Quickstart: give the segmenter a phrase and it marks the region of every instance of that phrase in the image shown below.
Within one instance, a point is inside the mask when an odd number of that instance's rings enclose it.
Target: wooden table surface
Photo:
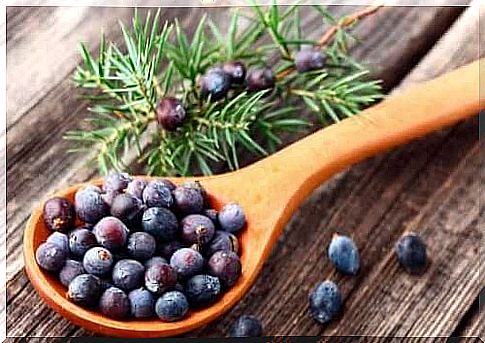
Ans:
[[[483,286],[479,253],[483,236],[479,229],[481,208],[479,204],[484,195],[479,192],[482,176],[479,159],[478,118],[474,118],[360,164],[338,175],[315,191],[294,215],[254,286],[244,299],[223,318],[187,336],[224,337],[233,321],[240,314],[255,314],[262,320],[266,335],[361,335],[384,336],[478,336],[484,325],[479,312],[479,299]],[[23,229],[32,207],[48,193],[73,183],[87,180],[97,175],[86,155],[65,154],[70,144],[62,139],[63,132],[75,127],[87,115],[86,104],[78,98],[70,78],[75,67],[80,61],[78,42],[82,40],[95,50],[102,28],[110,40],[120,41],[117,19],[128,21],[132,14],[131,8],[11,7],[7,9],[7,298],[7,334],[13,340],[23,337],[38,337],[39,341],[55,336],[84,336],[92,334],[72,324],[48,308],[37,295],[24,274],[21,247]],[[352,55],[371,66],[375,77],[383,78],[386,91],[390,92],[433,77],[485,55],[485,7],[475,0],[467,7],[386,7],[357,27],[355,34],[363,41],[352,50]],[[342,315],[329,325],[319,325],[308,316],[307,297],[309,291],[317,282],[329,278],[341,285],[345,303]],[[392,251],[394,242],[406,230],[419,231],[427,242],[432,265],[422,277],[409,276],[400,269]],[[326,248],[335,229],[355,237],[364,264],[356,277],[349,277],[336,273],[326,257]],[[164,12],[166,17],[179,17],[185,27],[191,27],[204,10],[173,8]],[[307,30],[319,36],[324,30],[316,16],[309,13],[304,19]],[[352,13],[358,8],[352,6],[331,6],[334,14]],[[212,9],[209,14],[224,18],[228,12]],[[288,142],[299,137],[291,136]]]

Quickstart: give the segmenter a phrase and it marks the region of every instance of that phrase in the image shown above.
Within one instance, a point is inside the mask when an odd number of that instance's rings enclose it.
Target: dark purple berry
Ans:
[[[204,204],[204,198],[202,193],[200,189],[194,187],[190,185],[182,185],[177,187],[173,192],[176,208],[183,214],[194,214],[199,213],[203,210]]]
[[[184,294],[180,292],[176,291],[172,291],[164,294],[158,299],[155,305],[155,309],[156,313],[160,319],[167,322],[171,322],[179,320],[183,318],[186,314],[189,308],[188,302]]]
[[[140,260],[144,260],[148,259],[153,256],[156,250],[156,242],[153,236],[145,232],[134,232],[129,236],[127,246],[127,250],[129,255],[134,259]]]
[[[109,191],[105,193],[101,194],[101,197],[106,204],[110,207],[112,206],[114,200],[118,195],[123,194],[122,192],[112,190],[114,191]]]
[[[66,234],[59,232],[54,232],[47,238],[46,243],[52,243],[57,245],[67,252],[69,251],[68,237]]]
[[[158,240],[164,242],[169,241],[175,239],[179,231],[178,221],[175,215],[169,210],[164,208],[157,207],[153,207],[146,210],[143,215],[142,220],[142,225],[143,231],[147,232],[153,236]]]
[[[207,217],[212,221],[214,225],[218,225],[218,212],[214,209],[204,209],[202,212],[203,215]]]
[[[143,284],[145,269],[143,265],[139,262],[135,260],[128,259],[124,259],[117,262],[113,268],[112,275],[112,280],[114,285],[124,290],[129,291],[142,286]]]
[[[75,195],[75,210],[79,218],[85,222],[94,224],[98,222],[102,218],[109,214],[109,207],[107,203],[103,200],[101,193],[97,192],[94,188],[90,187],[83,189],[79,190]]]
[[[239,250],[239,245],[237,237],[230,233],[222,230],[217,230],[214,235],[213,239],[207,245],[205,251],[206,256],[211,256],[217,251],[223,250],[224,251],[231,251],[237,254]]]
[[[144,264],[145,270],[149,269],[152,266],[156,264],[166,264],[169,262],[164,258],[159,256],[155,256],[147,260]]]
[[[413,232],[409,232],[404,234],[397,242],[395,246],[395,251],[398,258],[399,263],[411,274],[417,274],[422,273],[426,269],[427,261],[427,257],[426,246],[424,242],[421,237],[417,234]]]
[[[137,225],[136,221],[140,220],[143,209],[144,211],[144,206],[141,200],[135,196],[128,194],[124,193],[116,196],[113,201],[111,207],[111,215],[118,218],[126,224],[129,225]]]
[[[204,265],[204,260],[202,256],[199,252],[189,248],[183,248],[176,251],[172,256],[170,260],[170,264],[176,271],[178,276],[185,277],[189,277],[198,273],[201,271]]]
[[[53,231],[65,231],[74,225],[75,217],[76,216],[74,208],[70,201],[65,198],[59,197],[55,197],[48,200],[44,203],[43,214],[44,221],[48,228]]]
[[[246,218],[243,210],[239,204],[233,203],[229,203],[224,206],[219,213],[218,218],[219,223],[221,228],[226,231],[232,233],[236,233],[244,227],[246,223]]]
[[[351,274],[356,274],[360,266],[360,262],[359,253],[357,248],[353,240],[349,237],[341,235],[335,234],[329,246],[328,251],[328,255],[331,262],[335,265],[336,269],[344,273]]]
[[[43,269],[50,272],[56,272],[60,270],[63,266],[67,257],[67,251],[62,247],[56,244],[46,242],[41,244],[36,251],[36,259],[39,266]]]
[[[251,91],[258,91],[273,88],[275,84],[275,76],[270,68],[262,68],[260,69],[251,69],[248,73],[246,79],[247,88]]]
[[[136,197],[142,200],[143,198],[143,191],[145,188],[148,182],[142,179],[138,178],[130,182],[127,187],[126,192],[126,193]]]
[[[155,313],[155,298],[153,294],[147,290],[142,288],[140,288],[131,291],[128,295],[130,303],[130,312],[132,317],[137,318],[147,318],[152,317]]]
[[[205,97],[209,97],[213,101],[219,100],[225,97],[228,92],[230,88],[231,80],[230,76],[220,68],[216,67],[208,70],[206,72],[199,80],[201,89],[201,94]]]
[[[233,62],[228,62],[223,65],[222,68],[225,73],[229,76],[232,84],[243,84],[245,80],[246,74],[246,69],[244,63],[240,61],[231,61]]]
[[[114,287],[110,287],[104,291],[99,301],[99,306],[100,312],[108,317],[115,319],[122,319],[126,317],[130,314],[130,302],[128,297],[125,292],[118,288]]]
[[[86,273],[81,262],[74,260],[66,260],[66,261],[62,269],[60,270],[59,275],[59,279],[62,284],[66,287],[68,287],[72,280],[76,277],[82,274]]]
[[[331,281],[324,281],[316,286],[310,293],[309,302],[310,312],[313,318],[318,322],[322,324],[326,323],[333,319],[339,312],[342,305],[342,298],[341,293],[337,285]]]
[[[176,186],[173,182],[167,179],[158,179],[157,181],[162,184],[166,186],[165,187],[169,188],[169,189],[171,192],[175,190]]]
[[[102,246],[108,249],[113,250],[117,250],[123,248],[126,244],[127,239],[129,231],[125,225],[122,221],[115,217],[105,217],[98,222],[94,227],[93,232],[95,236],[98,243]]]
[[[199,191],[202,197],[204,202],[204,206],[208,205],[207,203],[208,201],[207,196],[208,198],[207,192],[200,182],[199,181],[196,181],[192,182],[186,182],[182,184],[183,187],[188,188],[193,188]]]
[[[126,173],[111,172],[107,177],[106,175],[103,186],[103,191],[106,192],[111,192],[113,191],[122,193],[127,187],[130,182],[131,182],[132,178]]]
[[[259,337],[263,335],[263,330],[261,322],[254,316],[246,315],[242,315],[235,321],[230,332],[230,337]]]
[[[311,47],[306,47],[297,52],[295,56],[295,64],[297,71],[301,73],[304,72],[321,69],[325,66],[325,58],[323,54],[320,49]]]
[[[93,307],[98,304],[98,300],[100,296],[101,291],[100,282],[99,278],[93,275],[89,274],[81,274],[73,279],[69,285],[67,294],[67,298],[73,302],[78,304],[82,306]]]
[[[143,192],[143,201],[147,207],[163,207],[168,208],[172,206],[174,200],[173,199],[172,194],[169,187],[167,187],[165,183],[161,181],[155,180],[148,183]]]
[[[195,307],[206,305],[215,301],[219,295],[221,291],[221,287],[219,279],[216,277],[208,275],[195,275],[187,281],[185,288],[185,293],[189,301],[189,303]]]
[[[145,271],[145,287],[153,293],[157,294],[161,294],[166,291],[174,288],[177,282],[177,274],[175,270],[168,264],[162,263],[157,263],[152,265]]]
[[[111,253],[106,249],[102,247],[93,247],[86,252],[83,258],[83,266],[86,271],[91,274],[98,276],[104,276],[110,273],[113,263],[113,257]]]
[[[210,219],[202,215],[196,214],[185,216],[181,222],[182,230],[182,237],[187,243],[203,245],[209,242],[212,238],[214,234],[215,230],[214,225]]]
[[[160,126],[164,129],[168,131],[173,131],[182,126],[184,122],[186,115],[186,111],[183,104],[179,99],[172,97],[166,97],[161,99],[156,108],[157,119]]]
[[[173,240],[165,243],[159,244],[159,248],[158,250],[160,255],[169,260],[175,251],[176,251],[182,248],[183,246],[181,242],[177,240]]]
[[[207,264],[208,273],[213,276],[218,277],[221,282],[223,286],[229,288],[233,286],[241,274],[242,266],[239,257],[236,253],[229,251],[221,250],[214,253],[210,258]]]
[[[69,235],[69,247],[71,254],[77,258],[82,258],[85,253],[91,248],[97,246],[97,241],[95,235],[89,230],[85,228],[80,228],[72,231]]]

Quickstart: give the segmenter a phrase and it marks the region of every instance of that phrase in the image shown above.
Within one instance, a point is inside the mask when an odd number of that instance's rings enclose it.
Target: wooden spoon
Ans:
[[[197,178],[212,196],[211,202],[218,209],[222,204],[232,201],[238,202],[245,210],[248,221],[247,227],[240,236],[242,251],[241,256],[243,271],[239,281],[213,305],[205,309],[193,311],[182,321],[166,323],[156,319],[143,321],[137,320],[118,321],[107,318],[98,313],[84,309],[65,299],[65,289],[55,277],[41,270],[35,260],[35,250],[47,237],[49,233],[42,220],[42,203],[33,213],[24,232],[24,254],[26,270],[33,285],[44,300],[55,310],[73,322],[89,330],[106,335],[129,337],[153,337],[177,335],[197,328],[217,318],[238,302],[253,284],[278,237],[294,211],[313,189],[338,172],[364,159],[476,114],[485,107],[484,95],[479,93],[479,62],[485,68],[485,59],[473,63],[433,80],[387,98],[379,104],[364,111],[359,115],[323,129],[260,161],[238,171],[217,176]],[[57,193],[72,200],[75,192],[84,184],[79,184]],[[175,178],[174,182],[181,183],[195,178]],[[100,184],[101,180],[90,182]]]

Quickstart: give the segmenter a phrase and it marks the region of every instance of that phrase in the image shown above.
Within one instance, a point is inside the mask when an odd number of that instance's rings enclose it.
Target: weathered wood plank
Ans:
[[[401,86],[418,82],[436,77],[440,73],[444,71],[448,71],[477,59],[482,56],[485,56],[485,46],[483,43],[483,34],[485,31],[485,6],[478,0],[473,0],[469,9],[463,13],[430,51],[403,81]],[[464,40],[468,40],[466,44],[462,44]],[[428,66],[436,66],[433,68]]]
[[[476,142],[476,121],[461,124],[456,130],[439,133],[390,154],[376,158],[338,176],[315,192],[296,214],[265,267],[262,275],[249,294],[226,318],[190,335],[215,336],[224,335],[235,316],[243,312],[257,314],[263,319],[267,334],[308,334],[321,332],[321,327],[309,320],[306,311],[306,296],[309,287],[325,276],[338,277],[339,282],[345,282],[344,293],[350,295],[346,305],[346,314],[353,309],[358,289],[371,289],[369,271],[375,276],[375,264],[381,270],[388,267],[386,262],[391,261],[388,253],[393,241],[400,233],[408,220],[413,219],[431,196],[437,196],[438,189],[442,188],[451,172],[463,173],[463,158]],[[64,320],[59,319],[38,300],[21,310],[32,312],[44,319],[35,327],[30,327],[26,324],[14,325],[21,317],[22,312],[15,309],[35,297],[29,283],[23,288],[15,286],[21,293],[12,294],[12,306],[9,306],[9,335],[19,336],[66,335],[82,335],[87,333]],[[362,272],[357,279],[343,278],[335,274],[330,266],[318,262],[325,261],[325,249],[334,228],[357,235],[358,244],[366,261]],[[410,42],[426,35],[426,30],[406,36],[407,29],[417,26],[416,21],[421,12],[416,9],[399,9],[399,11],[415,11],[414,17],[402,13],[393,17],[394,25],[400,26],[402,40]],[[398,71],[398,67],[386,63],[379,72],[386,71],[382,76]],[[385,55],[391,42],[381,40],[376,48]],[[73,171],[69,179],[63,178],[60,185],[77,178]],[[438,17],[441,9],[427,9]],[[395,273],[399,272],[394,261],[391,266]],[[427,25],[435,25],[437,18],[428,21]],[[365,238],[372,234],[373,242],[366,242]],[[391,17],[388,12],[381,20]],[[65,175],[63,170],[56,177]],[[46,178],[44,187],[49,187]],[[391,43],[396,44],[396,36]],[[404,18],[402,22],[394,20]],[[398,77],[392,83],[398,83]],[[89,173],[80,176],[89,177]]]
[[[483,314],[485,297],[485,289],[482,288],[479,296],[455,331],[453,336],[460,337],[479,337],[483,338],[485,327],[485,323]],[[482,286],[483,284],[483,264],[482,262],[480,271],[481,281]],[[481,247],[483,253],[483,243]]]
[[[8,52],[7,85],[7,128],[11,127],[18,119],[58,84],[66,79],[72,72],[80,60],[78,45],[80,41],[94,42],[99,39],[100,34],[103,30],[108,37],[113,37],[114,32],[118,33],[116,25],[118,19],[128,18],[133,14],[133,9],[120,7],[116,8],[98,7],[94,8],[84,7],[34,7],[32,11],[9,7],[7,11],[7,48]]]
[[[85,180],[93,175],[93,169],[85,166],[86,160],[77,155],[65,155],[70,144],[62,140],[62,134],[67,130],[78,126],[79,120],[85,116],[85,104],[75,98],[76,92],[68,80],[64,80],[53,88],[49,92],[36,106],[18,120],[17,124],[10,129],[7,139],[7,154],[8,196],[7,215],[8,225],[7,248],[8,252],[7,271],[9,278],[22,267],[21,250],[21,231],[33,206],[43,197],[54,190],[72,183]],[[364,43],[355,50],[355,54],[362,56],[369,54],[367,61],[377,60],[371,64],[375,66],[380,65],[376,75],[389,81],[388,88],[399,81],[393,76],[406,65],[413,62],[406,59],[424,53],[422,46],[416,45],[420,51],[411,54],[409,50],[413,50],[414,46],[410,46],[411,41],[428,41],[429,32],[437,27],[444,31],[460,12],[460,8],[441,8],[437,7],[419,8],[393,8],[385,9],[372,20],[373,25],[360,27],[356,31],[356,35],[362,38]],[[365,37],[368,30],[380,31],[380,28],[390,26],[389,21],[399,34],[382,37]],[[314,16],[309,18],[307,28],[320,27],[322,21]],[[408,50],[401,59],[398,66],[394,57],[401,48]],[[348,13],[356,10],[351,7],[336,7],[335,11]],[[178,15],[171,8],[166,15]],[[188,10],[181,10],[181,14],[188,16]],[[190,27],[191,20],[186,20],[185,25]],[[383,55],[389,58],[381,59]],[[432,42],[426,43],[431,46]]]

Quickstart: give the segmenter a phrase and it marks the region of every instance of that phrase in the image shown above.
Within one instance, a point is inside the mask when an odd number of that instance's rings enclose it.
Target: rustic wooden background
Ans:
[[[480,185],[483,181],[479,161],[478,119],[475,118],[360,164],[335,177],[315,191],[294,215],[251,291],[234,309],[221,319],[187,336],[224,337],[235,317],[243,313],[256,315],[263,321],[266,335],[289,335],[478,336],[484,325],[479,312],[479,299],[483,286],[479,253],[483,237],[480,231]],[[8,7],[7,13],[7,334],[13,341],[21,337],[40,337],[35,341],[52,341],[41,337],[92,335],[50,310],[35,293],[24,273],[21,249],[23,228],[33,206],[47,193],[97,175],[87,163],[87,156],[66,154],[69,144],[61,139],[64,131],[78,126],[87,113],[86,103],[78,99],[69,77],[80,60],[77,43],[82,40],[95,50],[102,29],[111,40],[121,40],[118,19],[128,21],[132,14],[131,8]],[[446,0],[438,7],[386,7],[357,27],[355,33],[362,41],[351,53],[371,66],[375,76],[383,79],[386,90],[390,92],[433,77],[485,55],[485,7],[475,0],[466,7],[446,7]],[[317,282],[328,277],[341,285],[345,300],[345,308],[340,318],[329,325],[320,326],[307,314],[307,293]],[[432,264],[423,277],[410,277],[399,268],[392,251],[393,244],[405,229],[419,231],[427,241]],[[326,257],[326,247],[336,228],[355,237],[364,266],[356,277],[347,277],[335,272]],[[165,11],[165,17],[179,17],[185,27],[192,27],[203,11],[224,18],[226,10],[172,8]],[[304,20],[307,31],[320,36],[324,29],[316,16],[308,12]],[[355,6],[332,6],[331,11],[338,15],[357,11]]]

